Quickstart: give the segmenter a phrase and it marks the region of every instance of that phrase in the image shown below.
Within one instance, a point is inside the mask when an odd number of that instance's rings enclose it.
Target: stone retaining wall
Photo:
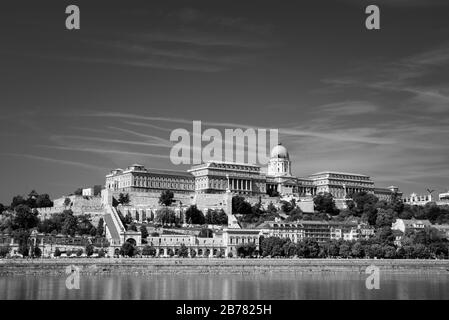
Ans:
[[[13,260],[0,260],[0,276],[11,275],[64,275],[66,266],[73,265],[80,267],[81,274],[136,274],[140,275],[153,274],[250,274],[277,273],[328,273],[349,272],[364,273],[369,264],[379,267],[381,272],[397,273],[444,274],[449,275],[449,260],[409,260],[341,259],[219,259],[197,258],[193,259],[151,258],[120,259],[114,258],[103,258],[99,259],[87,258],[60,258],[58,259]]]

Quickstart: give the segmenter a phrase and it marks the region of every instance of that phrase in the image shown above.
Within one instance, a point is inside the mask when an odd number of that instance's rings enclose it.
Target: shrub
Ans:
[[[6,246],[0,246],[0,258],[2,258],[6,257],[9,253],[11,249],[8,245]]]
[[[54,256],[57,257],[61,256],[61,252],[59,248],[56,248],[54,252]]]
[[[99,249],[98,256],[100,258],[106,257],[105,256],[105,252],[102,248],[100,251]]]
[[[142,251],[142,255],[145,256],[155,256],[156,254],[156,249],[154,247],[150,246],[148,246],[148,245],[144,247]]]
[[[34,250],[34,256],[37,257],[41,257],[42,253],[42,251],[39,247],[35,247]]]

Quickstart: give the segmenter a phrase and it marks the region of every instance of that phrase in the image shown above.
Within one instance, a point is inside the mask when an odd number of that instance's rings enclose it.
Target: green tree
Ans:
[[[36,207],[38,208],[53,207],[53,203],[51,200],[49,195],[47,194],[42,194],[38,196],[36,200]]]
[[[149,235],[148,231],[146,227],[147,226],[142,225],[140,228],[141,235],[142,239],[146,239]]]
[[[191,224],[201,224],[201,225],[205,223],[205,219],[204,215],[202,211],[198,209],[196,205],[191,205],[186,211],[185,213],[186,217],[186,221]]]
[[[42,253],[42,250],[37,246],[35,247],[34,248],[33,253],[34,257],[41,257]]]
[[[394,246],[386,244],[382,248],[383,252],[383,256],[388,259],[392,259],[396,257],[396,248]]]
[[[312,239],[307,239],[303,242],[304,248],[304,257],[307,258],[317,258],[319,254],[320,250],[320,248],[318,242]]]
[[[382,246],[380,244],[374,243],[375,244],[365,246],[364,251],[365,249],[366,254],[371,258],[382,258],[384,253],[383,250]]]
[[[395,214],[393,210],[391,209],[379,209],[377,210],[376,221],[376,226],[377,228],[386,227],[391,227],[393,222],[395,221]]]
[[[283,200],[281,202],[281,208],[282,212],[287,213],[285,214],[289,214],[294,208],[294,207],[291,202],[290,202]]]
[[[321,213],[327,213],[333,215],[338,215],[339,211],[336,207],[332,194],[328,193],[319,193],[319,194],[315,196],[313,200],[314,202],[315,210]]]
[[[61,252],[59,248],[56,248],[54,252],[54,256],[57,257],[61,256]]]
[[[351,256],[355,258],[362,258],[364,256],[364,252],[362,243],[360,242],[355,242],[351,249]]]
[[[95,227],[93,226],[92,226],[89,233],[90,236],[95,237],[97,235],[97,231]]]
[[[289,215],[286,220],[287,221],[299,221],[303,219],[303,214],[300,208],[296,208],[291,211],[290,211]]]
[[[101,195],[101,190],[102,192],[103,186],[101,185],[94,185],[93,190],[93,192],[94,196],[98,196]]]
[[[134,245],[129,242],[125,242],[122,246],[120,250],[120,255],[125,256],[132,257],[137,254],[137,251]]]
[[[215,224],[222,225],[227,225],[228,223],[228,216],[224,210],[222,209],[218,210],[219,211],[215,210],[214,212],[215,216]]]
[[[267,207],[267,212],[273,214],[277,214],[278,211],[275,205],[271,202],[270,202]]]
[[[347,242],[343,242],[340,246],[339,255],[344,258],[347,258],[351,256],[351,247],[349,243]]]
[[[291,257],[296,255],[297,251],[297,249],[296,244],[295,244],[290,241],[286,241],[282,248],[282,249],[286,257]]]
[[[244,197],[240,196],[234,196],[232,199],[232,213],[235,214],[244,214],[242,215],[251,214],[252,212],[252,208],[250,204],[250,203],[247,202]]]
[[[22,196],[18,195],[14,197],[13,198],[13,199],[10,206],[13,211],[17,206],[22,205],[26,205],[27,202]]]
[[[148,245],[144,247],[142,251],[142,255],[145,256],[155,256],[156,254],[156,249],[152,246],[148,246]]]
[[[63,233],[61,234],[69,235],[73,237],[76,233],[78,229],[78,221],[76,217],[70,212],[64,220],[61,231]]]
[[[237,246],[237,254],[241,257],[249,257],[253,256],[253,255],[256,250],[256,244],[254,243],[244,243],[246,244],[241,244]]]
[[[156,221],[164,225],[170,224],[174,224],[177,225],[180,223],[180,219],[178,218],[173,210],[168,207],[163,207],[156,211]]]
[[[174,193],[170,190],[166,190],[162,191],[160,196],[159,199],[159,204],[166,206],[170,206],[174,201]]]
[[[0,258],[4,258],[8,255],[11,250],[12,249],[8,246],[10,245],[1,245],[0,248]]]
[[[376,205],[378,201],[378,198],[372,194],[363,191],[358,193],[352,194],[351,196],[356,206],[354,207],[353,215],[358,217],[362,217],[363,220],[368,222],[371,225],[375,225],[377,217],[377,210]]]
[[[208,224],[217,224],[216,221],[216,217],[215,210],[209,209],[208,208],[205,218],[205,223]]]
[[[105,250],[101,249],[100,249],[98,253],[98,257],[101,258],[105,257],[106,254]]]
[[[121,193],[119,194],[119,198],[118,200],[119,204],[126,205],[128,205],[130,203],[130,199],[129,194],[125,194]]]
[[[183,258],[187,258],[189,254],[189,250],[188,249],[185,245],[186,244],[181,244],[179,252],[179,256]]]
[[[70,198],[65,198],[64,203],[65,208],[69,207],[71,205],[71,201]]]
[[[95,247],[94,249],[94,246],[91,244],[87,244],[85,248],[86,255],[89,257],[93,255]]]
[[[83,214],[76,217],[75,218],[77,219],[75,231],[80,235],[88,235],[95,236],[96,232],[96,228],[92,225],[90,215],[88,214]]]
[[[395,237],[392,231],[390,226],[383,226],[385,227],[378,228],[376,231],[374,238],[375,241],[382,244],[386,243],[389,244],[393,244],[395,239]]]
[[[103,218],[100,218],[98,222],[98,224],[96,230],[96,234],[98,237],[102,237],[104,233],[104,222]]]
[[[28,230],[37,226],[39,222],[38,213],[37,211],[33,210],[32,210],[26,205],[19,205],[15,207],[15,214],[13,220],[13,228],[16,229],[21,229]]]

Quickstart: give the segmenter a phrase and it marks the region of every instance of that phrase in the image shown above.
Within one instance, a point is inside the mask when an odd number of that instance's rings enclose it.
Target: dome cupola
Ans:
[[[273,159],[273,158],[284,159],[289,159],[289,155],[287,150],[280,142],[278,145],[274,147],[271,151],[270,157]]]
[[[268,166],[267,175],[272,177],[291,176],[291,163],[289,159],[289,155],[287,149],[280,143],[271,150],[270,159]]]

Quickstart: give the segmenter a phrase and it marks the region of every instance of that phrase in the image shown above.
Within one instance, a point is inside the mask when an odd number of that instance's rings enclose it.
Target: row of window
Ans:
[[[250,243],[254,243],[258,240],[258,236],[257,238],[247,237],[248,238],[242,237],[229,237],[229,243],[232,244],[241,244]]]

